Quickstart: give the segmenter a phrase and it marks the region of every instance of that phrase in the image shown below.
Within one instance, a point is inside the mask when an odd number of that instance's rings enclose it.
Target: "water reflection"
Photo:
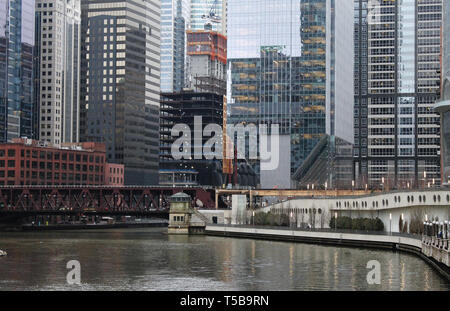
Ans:
[[[420,259],[407,254],[373,250],[254,240],[198,236],[167,236],[162,229],[122,230],[21,233],[1,233],[0,247],[8,252],[8,256],[0,259],[0,290],[45,290],[52,289],[65,290],[69,289],[96,290],[450,290],[449,285],[433,270]],[[66,285],[66,263],[73,258],[81,262],[81,287]],[[368,270],[365,266],[369,260],[377,260],[381,263],[382,285],[368,285],[366,279]]]

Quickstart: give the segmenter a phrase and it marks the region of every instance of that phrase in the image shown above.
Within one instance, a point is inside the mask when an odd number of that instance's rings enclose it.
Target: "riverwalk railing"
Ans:
[[[343,229],[321,228],[304,228],[284,226],[255,225],[241,225],[219,224],[208,224],[208,226],[225,227],[248,228],[266,229],[285,230],[293,231],[310,232],[338,233],[358,234],[386,236],[390,236],[405,237],[420,240],[422,239],[422,235],[416,234],[391,232],[391,233],[383,231],[356,230],[350,229]]]

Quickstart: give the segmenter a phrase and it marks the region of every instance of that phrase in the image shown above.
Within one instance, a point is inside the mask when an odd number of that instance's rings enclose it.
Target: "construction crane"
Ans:
[[[208,15],[204,15],[203,14],[202,19],[206,19],[213,23],[219,23],[221,22],[221,18],[219,17],[217,8],[218,4],[218,0],[214,0],[214,1],[211,7]]]

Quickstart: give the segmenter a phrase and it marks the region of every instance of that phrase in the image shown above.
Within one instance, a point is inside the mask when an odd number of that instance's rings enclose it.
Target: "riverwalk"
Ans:
[[[434,259],[423,254],[422,249],[422,236],[399,234],[390,234],[370,232],[366,233],[362,232],[357,232],[353,233],[328,230],[301,230],[296,228],[280,227],[249,226],[247,225],[206,225],[205,232],[206,235],[231,237],[252,238],[270,240],[283,241],[318,244],[333,245],[349,247],[365,247],[392,250],[408,252],[419,256],[436,269],[443,276],[450,281],[450,268]]]

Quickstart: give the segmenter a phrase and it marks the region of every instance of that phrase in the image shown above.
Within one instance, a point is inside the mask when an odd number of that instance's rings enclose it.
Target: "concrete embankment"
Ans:
[[[347,247],[363,247],[401,251],[412,253],[422,258],[439,272],[445,278],[450,282],[450,268],[438,262],[432,258],[425,256],[422,252],[422,241],[416,238],[400,236],[383,235],[330,232],[307,231],[284,229],[268,229],[260,227],[250,227],[228,226],[208,225],[205,229],[205,235],[260,239],[282,241],[306,243],[332,245]]]

